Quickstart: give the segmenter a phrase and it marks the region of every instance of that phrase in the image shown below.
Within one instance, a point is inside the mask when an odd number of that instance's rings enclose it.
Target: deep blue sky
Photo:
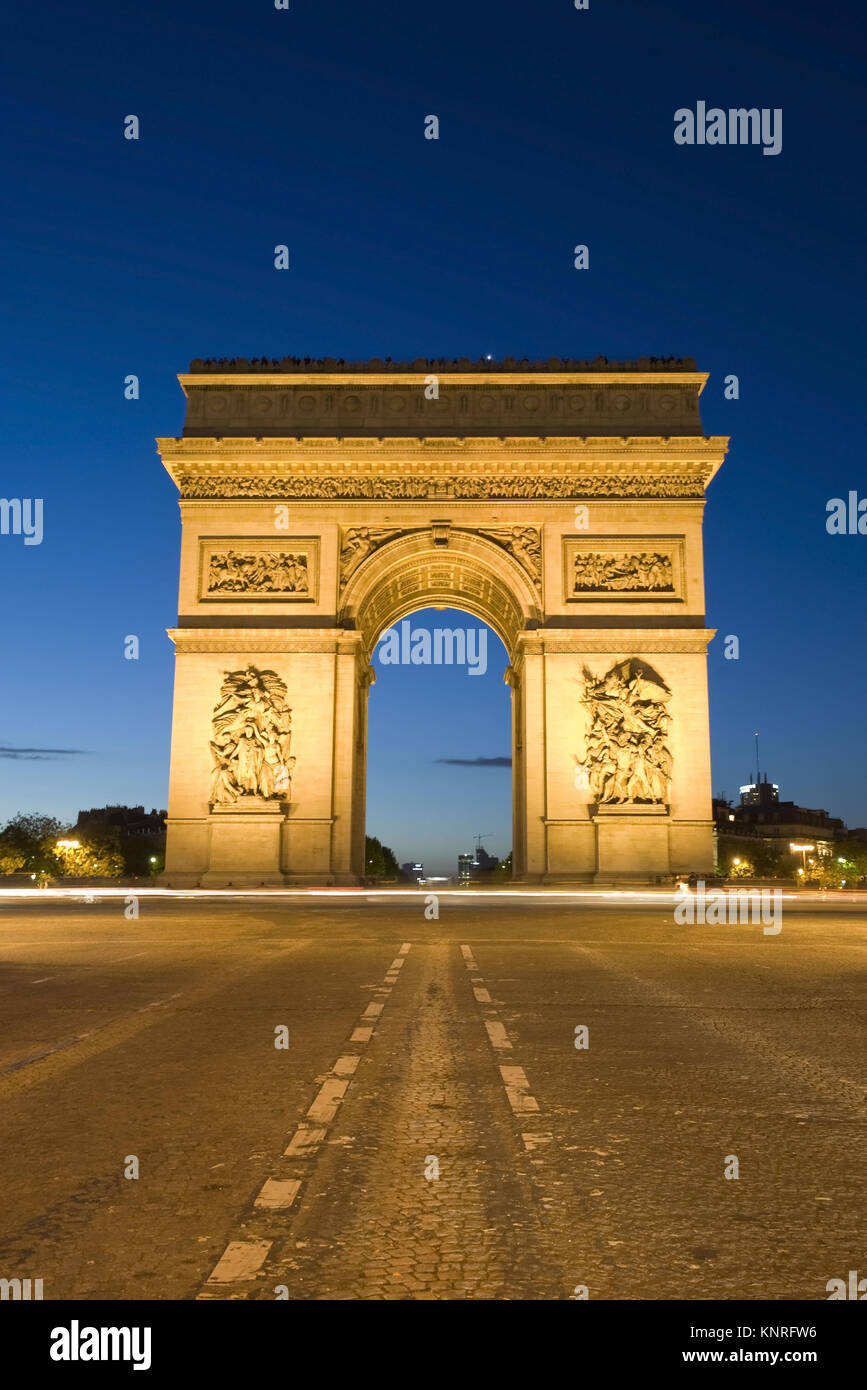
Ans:
[[[863,443],[863,8],[860,3],[763,4],[754,0],[593,0],[587,13],[562,0],[529,6],[500,0],[370,5],[295,0],[287,13],[268,3],[97,3],[82,8],[56,3],[14,7],[3,32],[4,189],[10,207],[0,229],[4,278],[2,496],[45,498],[45,541],[37,548],[0,536],[4,636],[0,744],[13,749],[78,749],[77,755],[1,758],[0,819],[22,808],[73,816],[79,807],[118,801],[166,805],[173,654],[164,630],[175,621],[179,529],[175,490],[155,455],[153,436],[180,432],[183,410],[175,375],[195,356],[609,355],[689,354],[713,374],[702,400],[705,431],[733,435],[731,455],[709,490],[706,529],[708,624],[740,637],[741,660],[727,663],[717,638],[710,659],[714,787],[733,795],[749,770],[753,730],[761,731],[764,763],[786,796],[865,823],[864,537],[827,536],[826,499],[867,488]],[[478,830],[496,853],[509,850],[509,771],[442,765],[435,760],[508,754],[508,702],[492,634],[489,676],[388,668],[372,693],[369,828],[406,856],[447,866]],[[758,147],[676,147],[672,113],[696,103],[783,108],[783,153],[766,158]],[[122,660],[124,634],[141,636],[141,661]],[[290,245],[292,270],[273,270],[273,245]],[[572,246],[590,245],[590,271],[573,270]],[[123,400],[123,377],[141,376],[141,401]],[[723,400],[723,376],[738,373],[742,399]],[[123,117],[140,116],[141,141],[123,140]],[[426,114],[440,116],[440,141],[422,138]]]

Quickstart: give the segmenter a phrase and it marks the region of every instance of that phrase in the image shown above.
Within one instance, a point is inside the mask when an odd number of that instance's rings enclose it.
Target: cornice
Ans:
[[[525,385],[548,386],[624,385],[633,386],[696,386],[700,395],[710,374],[693,370],[632,370],[564,371],[533,369],[517,371],[506,370],[456,371],[432,362],[422,369],[399,371],[384,369],[345,371],[290,371],[286,372],[202,371],[177,374],[183,391],[205,387],[238,388],[248,387],[337,386],[364,388],[392,386],[424,387],[427,379],[434,374],[442,387],[476,385],[496,387]]]
[[[700,497],[725,458],[729,439],[721,436],[563,436],[334,438],[330,437],[269,438],[232,436],[158,438],[157,444],[163,463],[184,498],[314,498],[322,500],[456,498],[566,498],[598,495]]]
[[[515,453],[570,463],[577,456],[648,456],[664,451],[667,457],[705,459],[726,453],[730,437],[697,435],[547,435],[389,436],[246,436],[238,435],[157,437],[156,443],[161,456],[199,457],[229,462],[252,460],[267,462],[269,456],[282,463],[305,456],[304,467],[309,457],[320,453],[346,461],[356,455],[361,460],[375,456],[406,458],[406,454],[476,456],[488,462],[491,456]]]
[[[654,653],[696,653],[705,654],[709,643],[716,634],[716,629],[699,629],[687,631],[680,629],[625,629],[610,628],[577,635],[573,630],[522,631],[517,637],[516,661],[523,655],[542,655],[549,652],[592,655],[605,654],[644,655]]]
[[[182,628],[167,629],[168,636],[174,644],[177,653],[234,653],[254,655],[258,653],[313,653],[362,655],[362,633],[353,631],[328,629],[321,630],[278,628],[237,629],[233,628],[214,629]]]

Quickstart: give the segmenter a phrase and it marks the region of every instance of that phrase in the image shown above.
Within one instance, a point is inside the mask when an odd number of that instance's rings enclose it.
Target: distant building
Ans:
[[[144,806],[127,806],[114,805],[79,811],[75,829],[84,837],[104,837],[114,840],[124,859],[125,872],[130,875],[143,876],[162,866],[165,851],[167,811],[154,809],[146,813]]]
[[[458,855],[458,878],[460,882],[484,880],[492,875],[493,870],[497,868],[500,862],[497,856],[489,855],[480,844],[474,854],[464,853]]]
[[[424,867],[422,862],[406,862],[400,866],[401,872],[408,880],[419,883],[425,882]]]
[[[831,855],[835,841],[846,836],[846,827],[841,819],[832,817],[824,810],[800,807],[791,801],[779,801],[779,786],[758,775],[756,781],[740,787],[739,805],[733,806],[722,798],[714,799],[713,808],[720,853],[742,850],[748,859],[750,844],[758,840],[777,846],[784,840],[787,853],[789,843],[808,843],[815,846],[817,855]]]
[[[153,809],[147,814],[142,806],[131,807],[118,805],[79,811],[75,829],[83,831],[109,827],[119,829],[123,835],[152,835],[165,833],[167,811]]]
[[[462,853],[458,855],[458,878],[459,882],[467,882],[471,880],[474,863],[474,855],[469,853]]]

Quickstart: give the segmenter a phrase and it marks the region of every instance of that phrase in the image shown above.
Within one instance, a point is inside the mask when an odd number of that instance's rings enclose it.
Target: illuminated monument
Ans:
[[[452,605],[491,625],[507,646],[512,704],[514,870],[522,882],[596,882],[711,870],[713,860],[706,666],[702,533],[704,490],[725,457],[727,439],[702,435],[698,399],[707,377],[689,360],[626,363],[344,362],[287,360],[194,363],[180,379],[188,401],[183,435],[158,440],[161,457],[181,493],[182,537],[171,768],[165,883],[175,886],[358,882],[364,868],[366,721],[372,650],[383,631],[420,607]]]

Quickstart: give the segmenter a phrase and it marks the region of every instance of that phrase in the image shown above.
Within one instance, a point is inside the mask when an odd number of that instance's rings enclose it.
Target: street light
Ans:
[[[814,851],[816,847],[812,844],[798,844],[790,842],[790,852],[802,852],[802,869],[799,871],[804,877],[806,873],[806,853],[809,851]]]
[[[80,842],[76,840],[61,839],[56,841],[56,847],[60,849],[76,849],[80,848]]]

